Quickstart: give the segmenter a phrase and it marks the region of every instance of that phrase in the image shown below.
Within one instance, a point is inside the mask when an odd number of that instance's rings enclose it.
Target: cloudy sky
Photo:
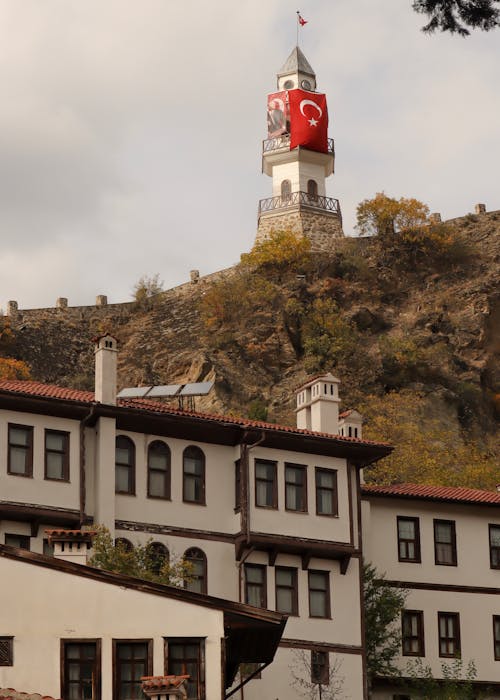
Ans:
[[[58,296],[68,297],[70,305],[94,304],[96,294],[107,294],[110,302],[129,301],[134,284],[140,276],[158,273],[166,289],[187,280],[193,267],[205,274],[233,264],[254,242],[257,200],[271,195],[271,180],[261,173],[261,140],[266,137],[265,96],[275,88],[275,75],[295,44],[295,5],[288,0],[213,0],[209,3],[196,0],[0,0],[0,306],[14,298],[22,309],[53,305]],[[328,195],[340,198],[347,235],[354,231],[356,203],[382,190],[392,196],[415,196],[446,217],[462,216],[478,202],[499,210],[500,116],[500,32],[478,33],[468,38],[421,34],[424,18],[412,12],[410,0],[301,0],[300,10],[309,23],[301,32],[301,47],[317,73],[318,89],[328,94],[331,136],[335,137],[337,173],[328,182]]]

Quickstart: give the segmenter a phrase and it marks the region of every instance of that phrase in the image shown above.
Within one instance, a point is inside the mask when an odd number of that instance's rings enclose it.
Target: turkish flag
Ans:
[[[290,149],[300,146],[320,152],[328,152],[328,116],[326,100],[326,95],[297,89],[288,91],[290,110],[290,132],[291,136]]]

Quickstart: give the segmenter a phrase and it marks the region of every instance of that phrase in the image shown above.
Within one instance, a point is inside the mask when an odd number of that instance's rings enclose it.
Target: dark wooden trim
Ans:
[[[438,620],[438,656],[441,658],[461,658],[461,647],[460,624],[460,616],[458,612],[439,611],[437,612]],[[440,622],[442,618],[453,619],[453,631],[454,635],[452,638],[454,641],[455,650],[453,654],[445,653],[441,653],[441,640],[442,640],[440,628]],[[443,639],[450,639],[449,636]]]
[[[257,569],[261,571],[263,575],[262,578],[262,583],[260,589],[260,599],[261,605],[256,607],[267,608],[267,601],[268,597],[267,586],[267,569],[266,565],[255,563],[244,563],[244,580],[245,602],[246,604],[250,604],[248,601],[248,590],[247,571],[250,569]]]
[[[254,458],[254,504],[256,508],[261,508],[277,510],[278,508],[278,494],[277,471],[277,462],[278,461],[260,458]],[[273,467],[272,486],[272,505],[262,505],[257,503],[257,464],[265,464]]]
[[[349,518],[349,524],[350,542],[354,547],[354,524],[353,503],[354,495],[353,490],[353,486],[352,471],[354,468],[348,460],[346,463],[347,475],[348,497],[349,506],[348,510]],[[359,489],[359,484],[357,479],[356,481],[356,491],[357,489],[356,499],[358,499]],[[337,495],[337,515],[338,513],[338,488],[336,488]],[[338,486],[337,478],[336,480],[336,487]]]
[[[4,532],[4,542],[6,546],[17,547],[26,551],[30,551],[31,541],[30,536],[22,534]],[[17,538],[19,541],[19,545],[9,544],[7,541],[8,538]]]
[[[144,532],[148,533],[175,537],[194,538],[222,542],[234,545],[235,541],[236,535],[232,534],[214,531],[207,531],[168,525],[161,525],[154,523],[149,523],[120,520],[115,520],[115,529],[130,532]]]
[[[415,610],[405,609],[401,611],[401,628],[402,656],[411,657],[425,657],[425,644],[424,621],[424,612],[421,610]],[[417,620],[417,632],[418,648],[417,652],[405,652],[405,645],[404,624],[405,618],[410,616],[415,616]]]
[[[147,463],[146,467],[147,475],[147,498],[152,499],[164,500],[171,501],[171,451],[169,446],[165,441],[154,439],[147,446]],[[156,469],[152,468],[150,464],[150,457],[151,449],[157,445],[161,445],[166,448],[167,460],[167,466],[166,470]],[[152,472],[157,472],[165,474],[165,486],[163,495],[153,495],[151,492],[151,478]]]
[[[412,683],[415,683],[415,678],[411,678],[403,676],[393,678],[387,677],[378,677],[374,678],[374,686],[379,689],[388,686],[392,688],[397,687],[411,688]],[[470,683],[475,690],[482,691],[486,693],[496,689],[500,689],[500,682],[496,681],[471,681],[459,680],[456,685],[460,686]],[[437,684],[439,685],[443,683],[445,679],[436,679]]]
[[[356,471],[355,477],[356,485],[356,507],[357,529],[357,545],[360,556],[358,563],[358,583],[359,595],[360,617],[360,632],[362,651],[361,656],[362,668],[363,700],[368,700],[369,696],[367,663],[366,652],[366,620],[364,590],[364,567],[363,550],[362,527],[362,511],[361,488],[361,476],[359,471]]]
[[[6,643],[6,659],[4,663],[0,658],[0,667],[10,667],[14,665],[14,654],[13,649],[14,645],[13,644],[14,636],[10,635],[2,635],[0,638],[0,643]]]
[[[495,661],[500,661],[500,615],[493,615],[493,653]],[[495,623],[497,622],[499,626],[499,634],[498,639],[495,635]],[[498,653],[497,650],[497,644],[498,646]]]
[[[220,641],[221,657],[220,666],[221,688],[221,700],[225,700],[226,676],[226,638],[221,636]]]
[[[337,560],[347,555],[354,557],[359,556],[359,551],[354,549],[350,543],[336,542],[284,535],[275,535],[258,532],[249,532],[248,540],[241,532],[235,536],[236,557],[239,562],[245,548],[252,546],[258,550],[267,552],[276,549],[283,553],[322,558],[333,560]]]
[[[33,478],[33,456],[34,434],[34,426],[28,425],[24,425],[13,423],[8,423],[7,428],[7,472],[9,475],[18,476],[26,478]],[[27,446],[26,447],[27,452],[26,469],[26,473],[11,472],[11,447],[21,447],[17,445],[11,445],[10,438],[10,428],[27,431],[29,437]]]
[[[45,428],[44,433],[44,479],[47,480],[62,482],[70,482],[70,432]],[[62,470],[62,477],[51,477],[47,475],[47,457],[49,452],[63,455]],[[60,435],[63,439],[63,450],[61,451],[49,449],[47,446],[47,437],[50,435]]]
[[[129,638],[112,638],[112,669],[113,691],[112,695],[113,700],[117,700],[119,693],[118,686],[117,663],[117,648],[119,644],[131,644],[138,643],[147,645],[147,662],[146,660],[147,669],[146,676],[153,676],[153,639],[149,638],[139,638],[135,639]]]
[[[199,699],[197,700],[204,700],[206,695],[206,664],[205,653],[206,637],[192,637],[164,636],[164,671],[165,675],[169,675],[169,643],[185,644],[197,644],[199,649]],[[221,674],[222,687],[222,695],[224,698],[225,686],[223,680],[225,676],[225,672]],[[222,653],[222,644],[221,651]]]
[[[6,520],[32,522],[65,526],[74,527],[78,525],[80,521],[80,515],[79,511],[71,509],[66,509],[50,506],[45,506],[34,504],[0,501],[0,519]],[[93,521],[89,516],[85,516],[85,524],[89,523]]]
[[[276,560],[279,553],[279,551],[276,547],[276,549],[273,549],[268,552],[268,565],[272,567],[276,566],[275,565]]]
[[[363,649],[361,646],[351,645],[336,644],[306,640],[287,638],[282,638],[279,644],[280,647],[284,648],[299,649],[323,651],[342,654],[352,654],[359,655],[363,654]]]
[[[348,569],[351,559],[351,555],[346,555],[342,557],[341,557],[339,562],[340,566],[340,571],[341,575],[345,575],[347,573]]]
[[[95,644],[96,648],[96,659],[95,668],[96,666],[95,696],[95,700],[101,700],[102,672],[102,640],[99,638],[60,638],[60,690],[61,698],[67,697],[65,670],[65,661],[66,657],[65,652],[65,644]]]
[[[435,565],[446,566],[457,566],[457,556],[456,533],[455,520],[437,519],[433,519],[434,550]],[[438,561],[438,544],[443,544],[437,542],[437,536],[436,531],[439,524],[442,524],[450,525],[451,540],[450,545],[451,545],[452,561],[448,562]]]
[[[203,574],[201,578],[202,582],[202,589],[200,592],[207,595],[208,583],[208,568],[207,557],[204,551],[199,548],[200,547],[189,547],[184,553],[183,557],[188,561],[193,559],[197,561],[201,561],[203,564]],[[189,583],[185,581],[184,584],[184,588],[189,589]]]
[[[419,517],[409,516],[401,516],[397,515],[397,537],[398,561],[402,563],[421,563],[420,525],[420,521]],[[412,521],[414,524],[414,528],[415,536],[414,540],[408,540],[400,538],[399,527],[399,523],[403,521]],[[401,557],[400,546],[401,541],[414,543],[415,551],[415,555],[413,558],[407,557]]]
[[[293,513],[299,513],[308,514],[308,509],[308,465],[288,462],[284,462],[284,467],[285,502],[285,511]],[[302,496],[303,508],[299,509],[289,507],[287,504],[287,486],[289,483],[295,487],[300,489]],[[287,481],[287,468],[296,469],[301,472],[303,481],[301,485],[290,482]]]
[[[394,580],[389,580],[383,579],[384,583],[392,587],[396,587],[404,589],[425,590],[442,591],[460,593],[468,593],[492,595],[500,595],[500,587],[486,587],[463,585],[444,584],[427,582],[404,581]]]
[[[275,610],[276,610],[290,616],[299,616],[298,584],[298,575],[297,568],[286,566],[277,566],[275,569]],[[277,576],[280,571],[290,572],[292,576],[292,587],[285,587],[292,590],[292,611],[280,611],[278,607],[278,587]],[[283,589],[283,586],[279,587]]]
[[[303,571],[308,570],[310,562],[312,555],[310,551],[306,551],[308,552],[303,553],[301,557],[301,567]]]
[[[206,505],[206,457],[204,451],[197,445],[188,445],[183,451],[182,459],[183,463],[182,478],[182,499],[184,503],[199,505]],[[201,475],[187,475],[185,471],[185,459],[186,453],[191,450],[194,454],[194,451],[201,459]],[[186,498],[186,476],[191,476],[201,480],[201,498],[192,500]]]
[[[234,513],[236,514],[241,512],[241,457],[234,461],[234,469],[235,491],[235,498]]]
[[[494,528],[500,530],[500,524],[490,523],[488,528],[489,536],[489,543],[490,565],[490,569],[500,569],[500,547],[496,546],[495,549],[492,544],[492,532]],[[493,549],[497,550],[498,563],[494,566],[493,557]]]
[[[130,451],[130,463],[119,463],[117,460],[115,451],[115,479],[116,479],[116,470],[117,466],[125,467],[129,470],[128,485],[128,490],[116,490],[116,480],[115,482],[115,494],[120,495],[129,495],[136,496],[136,446],[134,440],[128,436],[119,434],[115,438],[115,450],[118,446],[118,441],[120,440],[124,442],[127,441]]]
[[[333,469],[321,467],[315,467],[315,489],[316,511],[316,515],[322,517],[338,517],[339,512],[338,503],[338,469]],[[317,476],[319,472],[331,473],[334,478],[334,484],[332,490],[332,513],[320,513],[318,510],[318,491],[319,489],[317,481]],[[348,493],[349,491],[349,482],[348,484]],[[348,472],[350,468],[347,466]]]
[[[331,619],[331,594],[330,590],[331,586],[330,577],[330,572],[327,570],[308,569],[308,587],[309,609],[309,618],[316,619]],[[311,615],[311,594],[312,590],[320,591],[324,589],[311,589],[311,575],[320,573],[326,580],[326,586],[325,611],[325,615]]]

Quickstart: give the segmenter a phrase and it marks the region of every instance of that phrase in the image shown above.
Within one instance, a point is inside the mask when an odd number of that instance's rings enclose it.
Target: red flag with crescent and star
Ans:
[[[328,116],[326,100],[326,95],[297,89],[288,91],[290,111],[290,149],[300,146],[320,152],[328,152]]]

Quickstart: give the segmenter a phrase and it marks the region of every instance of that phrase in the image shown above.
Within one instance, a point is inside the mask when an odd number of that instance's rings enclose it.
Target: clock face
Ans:
[[[291,80],[286,80],[283,86],[285,88],[283,89],[289,90],[294,88],[294,82]]]
[[[309,80],[305,79],[301,81],[301,87],[306,90],[311,90],[311,84]]]

